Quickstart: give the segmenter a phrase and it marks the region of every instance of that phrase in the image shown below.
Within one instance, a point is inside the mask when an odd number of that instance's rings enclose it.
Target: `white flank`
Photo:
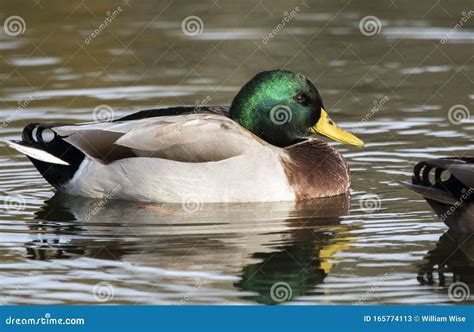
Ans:
[[[4,142],[10,147],[30,157],[44,162],[63,165],[71,165],[64,161],[45,151],[35,148],[26,146],[9,141],[5,140],[1,140]]]
[[[149,201],[187,204],[192,203],[197,204],[215,202],[262,202],[295,201],[295,191],[290,187],[282,165],[280,161],[280,155],[271,148],[264,146],[253,151],[217,162],[206,162],[190,163],[158,158],[145,158],[141,157],[121,159],[105,165],[86,157],[73,177],[64,188],[66,192],[78,196],[100,198],[111,196],[115,199],[120,199],[136,201]]]

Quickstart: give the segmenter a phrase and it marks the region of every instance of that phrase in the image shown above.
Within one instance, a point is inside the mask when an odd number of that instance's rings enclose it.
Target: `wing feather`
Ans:
[[[213,114],[190,114],[188,115],[155,117],[129,121],[85,124],[81,125],[57,127],[53,130],[65,140],[92,158],[106,164],[122,158],[144,157],[160,158],[186,162],[203,162],[218,161],[242,154],[267,144],[232,120],[223,115]]]

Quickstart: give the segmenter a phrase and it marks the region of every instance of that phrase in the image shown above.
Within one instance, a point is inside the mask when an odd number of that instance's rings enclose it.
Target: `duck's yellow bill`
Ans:
[[[364,147],[364,142],[352,134],[337,127],[335,123],[330,119],[326,111],[321,107],[321,113],[320,118],[314,127],[310,128],[310,132],[315,134],[319,134],[325,136],[334,140],[342,143],[354,145],[358,147]]]

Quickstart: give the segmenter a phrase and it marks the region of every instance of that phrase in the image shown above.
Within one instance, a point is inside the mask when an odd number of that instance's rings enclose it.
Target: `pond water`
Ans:
[[[0,13],[3,22],[11,16],[20,16],[20,32],[0,30],[0,115],[3,122],[0,138],[17,139],[26,123],[45,121],[77,122],[116,117],[143,109],[176,105],[228,105],[241,85],[262,69],[284,68],[302,72],[315,82],[333,119],[342,127],[356,132],[367,144],[362,150],[333,143],[348,161],[352,172],[351,195],[303,203],[178,205],[91,200],[57,195],[22,154],[0,146],[0,277],[0,303],[4,304],[456,304],[448,295],[449,285],[459,280],[474,288],[474,238],[449,231],[421,198],[397,185],[399,180],[409,181],[414,164],[425,158],[468,155],[473,148],[474,123],[466,117],[473,108],[473,71],[474,18],[465,19],[473,8],[469,1],[454,1],[447,4],[425,1],[286,1],[276,2],[184,1],[66,2],[57,0],[33,2],[22,0],[3,4]],[[461,24],[459,31],[448,33],[457,24]]]

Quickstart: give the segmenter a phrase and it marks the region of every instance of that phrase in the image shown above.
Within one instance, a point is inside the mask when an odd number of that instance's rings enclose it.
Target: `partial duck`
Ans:
[[[177,107],[141,111],[109,122],[71,124],[59,123],[38,123],[25,126],[21,141],[8,141],[9,146],[26,155],[48,182],[60,191],[86,197],[179,203],[188,202],[237,202],[298,201],[347,193],[350,185],[350,175],[346,161],[335,149],[319,139],[308,137],[317,134],[345,143],[361,147],[363,142],[351,134],[337,127],[327,114],[321,96],[312,82],[302,74],[281,70],[261,72],[245,84],[235,97],[230,107],[203,107],[198,111],[192,107]]]
[[[469,233],[474,232],[474,158],[439,158],[420,162],[414,166],[414,174],[412,178],[412,183],[400,182],[403,186],[423,196],[439,217],[447,226],[456,231],[464,233]]]

